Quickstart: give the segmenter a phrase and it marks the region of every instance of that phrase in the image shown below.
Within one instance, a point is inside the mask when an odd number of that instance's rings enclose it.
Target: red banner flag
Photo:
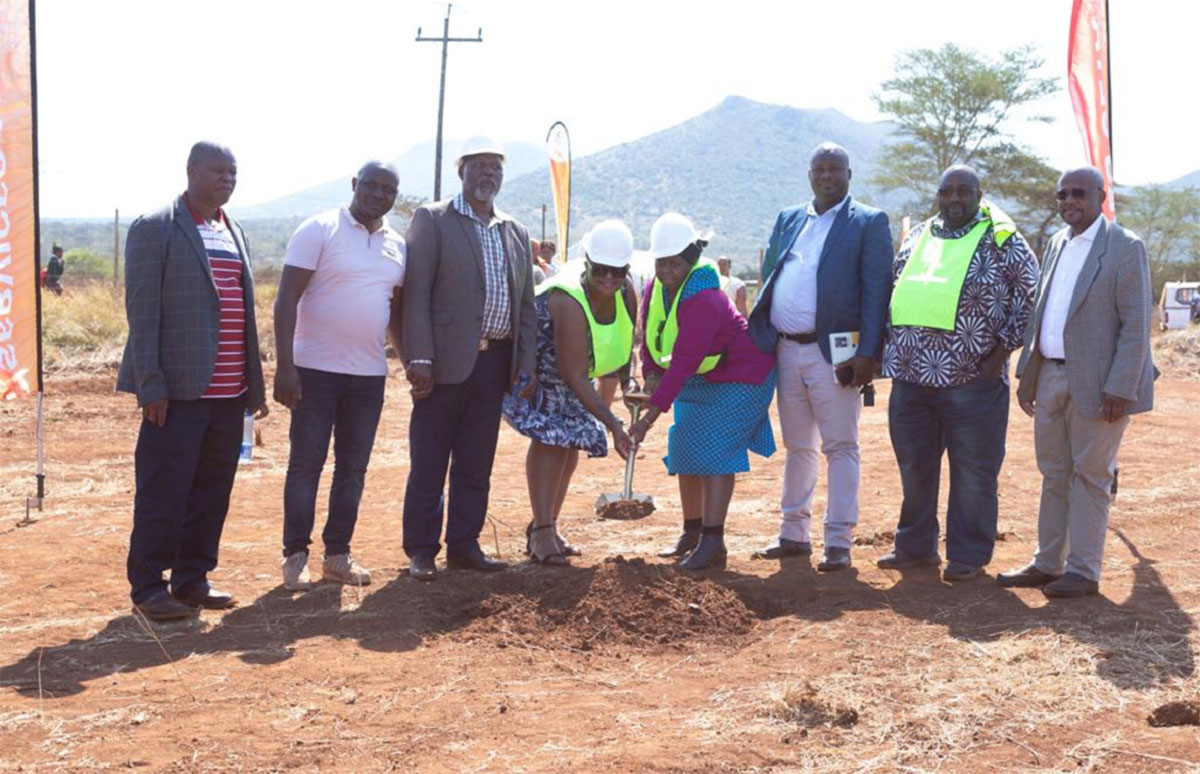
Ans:
[[[1088,160],[1104,174],[1107,196],[1104,203],[1104,215],[1114,220],[1112,152],[1110,130],[1108,25],[1105,0],[1074,0],[1072,9],[1068,55],[1068,86]]]
[[[556,216],[558,243],[558,253],[561,262],[568,258],[569,234],[569,219],[571,176],[571,160],[569,135],[564,124],[557,121],[550,129],[546,139],[549,156],[549,169]]]

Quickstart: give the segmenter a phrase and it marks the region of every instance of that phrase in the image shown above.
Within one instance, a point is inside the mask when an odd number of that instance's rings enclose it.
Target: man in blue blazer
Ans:
[[[858,519],[860,388],[870,382],[883,347],[885,322],[891,290],[892,242],[886,213],[855,201],[848,193],[852,174],[847,151],[834,143],[822,143],[811,154],[808,176],[814,196],[809,204],[783,210],[777,218],[762,267],[763,286],[749,320],[750,333],[761,351],[776,353],[778,368],[778,410],[787,453],[781,500],[782,521],[778,540],[755,554],[758,558],[775,559],[811,553],[811,503],[819,471],[818,439],[828,465],[828,502],[824,518],[825,550],[819,571],[843,570],[851,565],[852,530]],[[835,360],[830,338],[835,335],[847,344],[837,350],[853,353]]]

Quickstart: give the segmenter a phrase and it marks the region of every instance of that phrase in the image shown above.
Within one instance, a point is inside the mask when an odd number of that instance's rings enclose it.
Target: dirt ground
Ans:
[[[296,596],[278,587],[282,489],[287,453],[287,411],[276,405],[261,426],[263,444],[238,477],[214,583],[239,595],[241,607],[188,623],[143,628],[130,614],[123,566],[130,524],[137,417],[132,397],[113,395],[111,374],[49,378],[46,397],[47,503],[40,522],[18,528],[33,481],[33,402],[0,405],[0,772],[123,770],[178,772],[340,771],[961,772],[1174,772],[1200,769],[1200,728],[1150,725],[1150,714],[1166,703],[1200,700],[1194,662],[1200,542],[1194,522],[1200,469],[1200,381],[1160,379],[1156,412],[1134,420],[1120,454],[1121,488],[1113,512],[1100,597],[1049,603],[1037,590],[1004,591],[991,578],[952,587],[930,570],[902,574],[876,569],[872,559],[887,551],[901,496],[886,426],[887,384],[863,418],[862,515],[853,571],[821,576],[812,560],[752,561],[749,553],[775,535],[782,452],[739,477],[727,530],[729,570],[686,575],[653,555],[678,532],[678,490],[661,467],[666,421],[656,427],[637,468],[636,491],[654,494],[659,511],[643,521],[605,522],[591,515],[598,494],[619,490],[622,466],[615,458],[582,462],[566,504],[563,531],[586,552],[570,569],[544,569],[521,563],[496,577],[446,571],[431,585],[403,578],[400,512],[407,468],[408,396],[400,379],[392,379],[355,541],[355,553],[376,575],[365,590],[326,584]],[[1035,545],[1038,489],[1030,423],[1013,403],[1001,492],[1001,539],[990,573],[1024,564]],[[522,438],[503,428],[484,547],[517,562],[528,517]]]

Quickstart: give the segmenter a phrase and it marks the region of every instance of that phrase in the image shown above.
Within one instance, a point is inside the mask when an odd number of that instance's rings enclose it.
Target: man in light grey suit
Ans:
[[[217,564],[218,547],[238,463],[245,410],[267,413],[258,344],[248,243],[240,225],[222,210],[236,186],[236,162],[230,149],[207,141],[193,145],[187,164],[188,189],[165,209],[135,219],[127,235],[125,285],[129,335],[118,376],[117,390],[134,393],[143,414],[135,454],[136,493],[127,567],[134,609],[153,621],[190,617],[201,608],[220,609],[234,606],[234,596],[210,587],[206,576]],[[162,574],[170,569],[170,592]]]
[[[1033,324],[1029,326],[1018,368],[1020,406],[1035,422],[1035,449],[1043,481],[1039,515],[1039,548],[1027,566],[997,576],[998,585],[1009,587],[1041,587],[1047,597],[1078,597],[1097,593],[1106,533],[1117,451],[1130,415],[1152,409],[1155,372],[1150,353],[1151,299],[1147,253],[1140,237],[1103,217],[1104,177],[1094,166],[1064,172],[1056,193],[1062,218],[1069,225],[1052,237],[1037,292]]]
[[[424,582],[436,578],[435,556],[439,553],[444,501],[448,499],[445,536],[448,568],[492,572],[508,566],[484,555],[477,541],[485,519],[504,394],[509,389],[528,398],[535,388],[536,328],[529,235],[525,227],[493,206],[503,180],[504,151],[498,144],[486,137],[467,140],[457,162],[463,190],[455,198],[419,207],[406,235],[408,258],[403,295],[403,350],[414,403],[410,422],[410,468],[403,509],[403,547],[411,562],[408,575]],[[442,495],[449,470],[449,497]]]

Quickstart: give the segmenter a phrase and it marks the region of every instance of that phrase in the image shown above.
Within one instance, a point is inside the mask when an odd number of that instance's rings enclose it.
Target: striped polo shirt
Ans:
[[[211,381],[201,398],[231,398],[240,396],[248,390],[246,375],[246,318],[242,260],[236,243],[233,238],[222,210],[218,210],[214,221],[207,221],[188,204],[207,252],[215,288],[220,300],[220,315],[217,359]]]

